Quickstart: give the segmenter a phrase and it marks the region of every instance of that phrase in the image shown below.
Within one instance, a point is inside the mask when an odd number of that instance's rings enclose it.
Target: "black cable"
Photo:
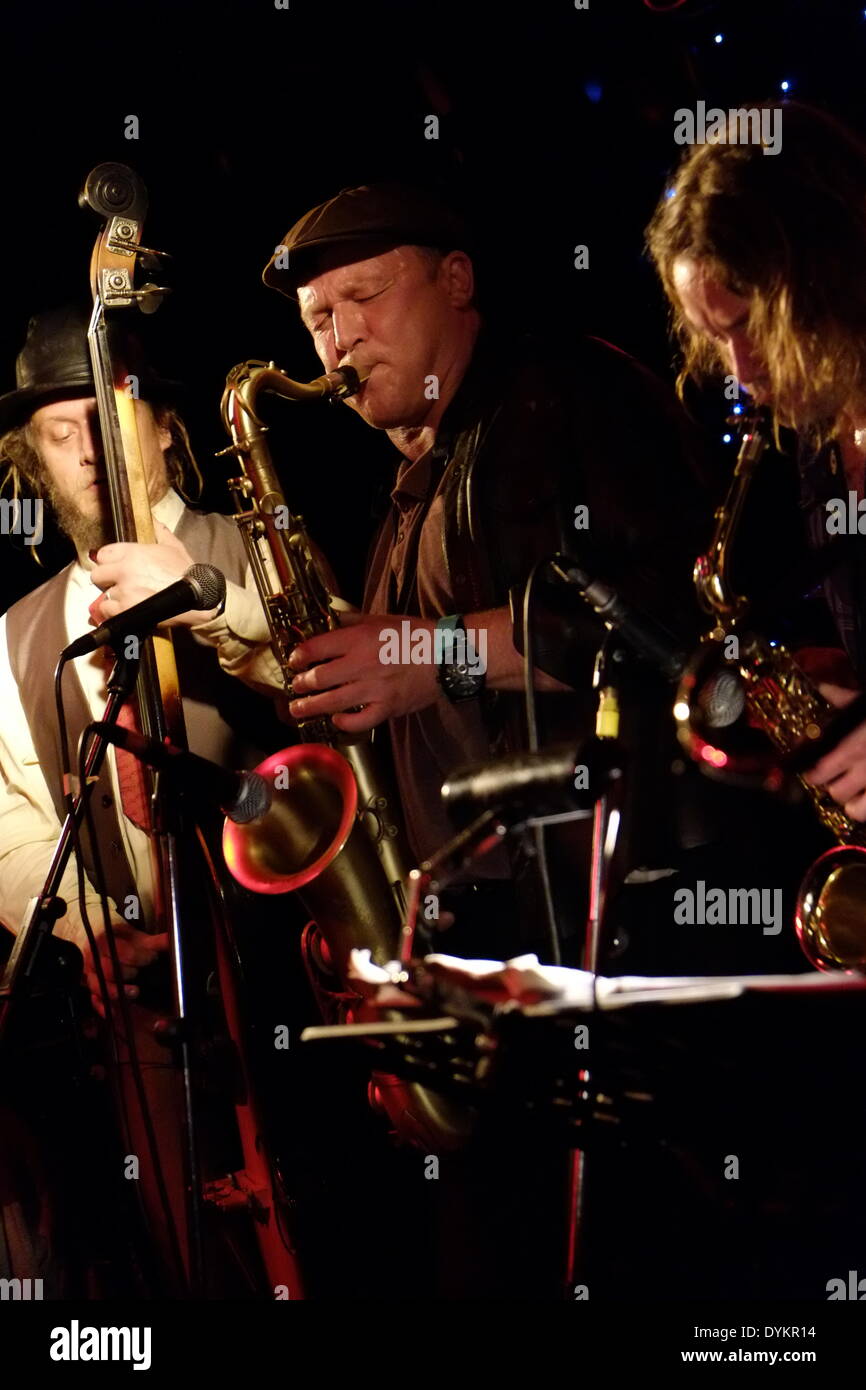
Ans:
[[[84,798],[84,812],[92,853],[95,884],[100,897],[104,931],[118,992],[117,1000],[112,1002],[90,933],[91,946],[112,1045],[112,1055],[116,1065],[121,1098],[123,1093],[112,1006],[114,1002],[118,1004],[129,1056],[129,1067],[133,1080],[158,1193],[181,1285],[188,1288],[188,1281],[177,1228],[171,1207],[139,1059],[129,1001],[126,995],[113,927],[111,922],[104,871],[90,800],[91,787],[85,785],[85,770],[88,736],[94,734],[94,724],[90,723],[83,729],[78,752],[78,775]],[[132,1141],[127,1108],[121,1099],[121,1107],[129,1145]],[[83,874],[79,876],[79,903],[83,897]]]
[[[538,740],[536,694],[534,686],[534,635],[530,624],[533,587],[542,568],[546,568],[548,562],[546,558],[535,564],[528,577],[524,588],[523,603],[523,673],[528,745],[528,751],[533,752],[538,751]]]
[[[533,589],[538,575],[548,562],[545,557],[534,565],[526,581],[523,598],[523,667],[528,746],[530,752],[538,751],[537,704],[534,683],[534,635],[531,623]],[[533,841],[541,885],[548,931],[551,958],[550,963],[557,965],[561,964],[561,956],[550,875],[544,826],[536,824],[533,828]]]
[[[75,794],[72,782],[72,768],[69,753],[68,727],[62,689],[62,676],[67,663],[66,653],[62,652],[55,668],[54,687],[62,781],[61,787],[67,815],[71,818],[71,836],[77,876],[77,901],[82,924],[89,947],[105,1013],[110,1061],[118,1078],[121,1066],[111,999],[86,901],[86,885],[88,881],[79,824],[74,814]],[[99,896],[104,922],[108,913],[107,892],[101,859],[94,857],[94,886]],[[125,1092],[122,1086],[118,1086],[117,1091],[121,1127],[129,1147],[131,1130]],[[79,793],[85,797],[84,810],[92,840],[95,844],[89,810],[90,788],[85,786],[82,756],[79,771]],[[110,954],[114,944],[111,933]],[[83,750],[84,740],[83,734],[80,746]]]
[[[65,652],[61,652],[54,674],[54,692],[56,713],[60,746],[60,755],[62,779],[62,788],[68,812],[71,811],[73,798],[69,784],[69,778],[71,771],[68,742],[68,732],[65,711],[62,694],[62,677],[66,662]]]
[[[90,950],[102,1002],[105,1010],[110,1060],[116,1075],[120,1075],[120,1060],[113,1017],[112,1003],[86,901],[86,886],[88,879],[80,833],[80,825],[74,814],[75,795],[72,784],[67,721],[62,692],[62,677],[67,661],[65,653],[61,653],[54,675],[54,689],[59,738],[63,796],[67,815],[71,818],[71,836],[76,869],[78,906],[82,924]],[[131,1131],[124,1087],[119,1086],[117,1091],[121,1128],[129,1144]],[[100,898],[100,904],[104,918],[107,911],[107,888],[99,859],[99,873],[94,865],[94,886]],[[86,787],[85,816],[89,814],[90,787]],[[85,785],[81,772],[79,778],[79,791],[84,793]],[[92,820],[88,818],[88,829],[92,828]]]
[[[54,673],[54,691],[60,749],[61,774],[62,778],[61,787],[67,816],[71,816],[71,831],[77,878],[78,900],[84,931],[94,959],[95,968],[102,993],[104,984],[97,954],[95,938],[84,899],[84,886],[86,882],[86,873],[80,836],[80,829],[74,814],[75,797],[71,783],[71,766],[69,757],[68,730],[62,694],[62,676],[66,663],[65,653],[61,654]]]

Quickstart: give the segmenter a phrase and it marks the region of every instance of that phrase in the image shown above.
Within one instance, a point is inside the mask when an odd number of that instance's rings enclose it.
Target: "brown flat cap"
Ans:
[[[348,261],[363,257],[366,244],[371,255],[375,246],[410,244],[434,247],[444,250],[469,249],[470,237],[464,220],[434,193],[414,186],[395,183],[379,183],[341,190],[337,195],[304,215],[288,231],[263,272],[263,283],[295,299],[297,286],[314,266],[316,252],[345,244]]]

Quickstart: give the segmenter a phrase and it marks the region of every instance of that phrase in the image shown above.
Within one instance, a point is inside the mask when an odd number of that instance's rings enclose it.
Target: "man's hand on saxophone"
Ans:
[[[437,620],[389,614],[341,613],[341,627],[298,644],[288,663],[297,674],[293,679],[294,698],[289,707],[292,716],[301,720],[332,714],[336,728],[351,733],[372,729],[382,721],[421,710],[444,696],[435,659]],[[463,625],[490,688],[508,690],[523,688],[523,661],[514,646],[511,616],[507,606],[463,617]],[[539,690],[566,691],[568,687],[536,668],[534,685]]]
[[[292,681],[294,698],[289,707],[290,714],[299,720],[332,714],[334,726],[345,732],[359,732],[371,729],[385,720],[416,711],[434,702],[439,692],[435,665],[383,661],[383,633],[390,628],[400,631],[401,618],[383,614],[341,613],[341,626],[297,645],[288,662],[296,674]],[[435,621],[412,618],[412,633],[423,631],[430,634],[431,650]]]

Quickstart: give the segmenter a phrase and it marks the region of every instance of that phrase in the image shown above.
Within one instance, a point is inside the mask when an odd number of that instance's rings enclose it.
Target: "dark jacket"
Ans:
[[[594,338],[579,343],[567,361],[550,359],[532,343],[499,345],[482,334],[470,367],[437,432],[431,495],[441,479],[444,495],[442,542],[454,612],[469,613],[505,605],[514,586],[523,586],[536,561],[565,550],[666,624],[688,645],[700,628],[691,583],[691,568],[708,532],[712,511],[695,476],[684,420],[670,393],[631,357]],[[650,671],[639,672],[624,720],[624,735],[637,757],[628,784],[633,805],[623,852],[629,867],[670,860],[675,832],[669,785],[672,754],[671,688]],[[580,739],[593,731],[595,704],[590,675],[604,628],[591,611],[578,607],[565,624],[548,618],[543,625],[540,666],[576,687],[574,693],[538,696],[540,740]],[[482,701],[490,752],[511,751],[527,746],[522,694],[487,691]],[[585,888],[586,837],[561,852],[576,883],[560,891],[565,918],[580,918],[580,882]],[[589,530],[575,530],[575,508],[588,507]]]

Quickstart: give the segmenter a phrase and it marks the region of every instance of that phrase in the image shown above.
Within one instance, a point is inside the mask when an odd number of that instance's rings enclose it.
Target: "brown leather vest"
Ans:
[[[270,702],[221,670],[215,649],[196,642],[188,628],[174,628],[174,644],[190,751],[229,767],[250,767],[271,751],[291,741],[287,729],[279,723]],[[7,637],[10,662],[42,772],[61,823],[65,818],[59,742],[54,700],[53,673],[60,652],[67,642],[64,620],[64,602],[70,566],[13,605],[7,613]],[[243,585],[247,557],[235,523],[221,514],[185,511],[175,532],[197,562],[214,564],[232,581]],[[95,824],[109,896],[119,905],[135,890],[133,875],[125,853],[108,770],[105,766],[91,797]],[[82,730],[92,718],[73,662],[64,674],[64,705],[67,715],[70,749],[74,759]],[[82,845],[88,876],[93,882],[92,849],[85,833]]]

